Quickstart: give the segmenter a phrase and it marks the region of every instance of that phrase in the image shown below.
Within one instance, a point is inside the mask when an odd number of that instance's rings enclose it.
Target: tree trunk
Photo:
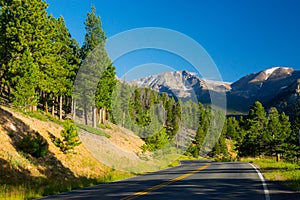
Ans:
[[[31,106],[31,110],[33,111],[37,111],[37,106],[35,105],[33,106]]]
[[[96,128],[96,115],[97,109],[94,105],[92,108],[92,113],[93,123],[93,127]]]
[[[98,109],[99,115],[99,119],[98,123],[101,124],[102,122],[102,117],[103,119],[102,113],[102,109]]]
[[[54,106],[55,102],[55,98],[53,96],[52,101],[52,111],[51,109],[52,113],[52,117],[54,118],[54,114],[55,104]]]
[[[45,113],[47,114],[49,112],[47,99],[45,99]]]
[[[49,111],[47,97],[47,93],[42,91],[42,97],[45,111],[46,115]]]
[[[107,123],[106,122],[106,110],[107,109],[103,108],[103,124]]]
[[[62,106],[63,100],[62,95],[60,95],[59,100],[59,120],[62,121]]]
[[[104,108],[100,108],[99,111],[99,123],[101,124],[105,124],[106,122],[106,109]]]
[[[125,111],[123,111],[122,122],[122,127],[125,127],[125,120],[126,114],[125,116]]]
[[[72,112],[71,110],[72,114],[72,117],[75,122],[76,112],[76,99],[72,98]]]
[[[84,110],[83,111],[84,113],[85,125],[88,125],[88,117],[87,106],[88,105],[84,104]]]

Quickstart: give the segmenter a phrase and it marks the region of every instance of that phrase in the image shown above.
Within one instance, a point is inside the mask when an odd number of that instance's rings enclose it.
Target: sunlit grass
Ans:
[[[107,134],[99,129],[91,127],[91,126],[80,124],[76,123],[76,125],[77,127],[90,133],[95,134],[101,136],[106,136],[104,137],[110,138],[110,135]]]
[[[300,167],[298,164],[285,162],[283,161],[277,162],[275,158],[256,158],[258,159],[250,158],[242,159],[242,161],[250,162],[253,163],[259,167],[261,171],[264,175],[266,179],[270,180],[283,182],[286,185],[295,190],[300,191]]]
[[[97,178],[88,178],[84,177],[74,178],[68,180],[58,179],[46,179],[42,180],[42,179],[34,181],[27,180],[23,180],[23,183],[20,185],[16,185],[0,184],[0,199],[6,200],[33,199],[54,194],[56,194],[77,189],[96,185],[114,181],[119,180],[133,176],[133,174],[116,171],[113,168],[104,175]]]

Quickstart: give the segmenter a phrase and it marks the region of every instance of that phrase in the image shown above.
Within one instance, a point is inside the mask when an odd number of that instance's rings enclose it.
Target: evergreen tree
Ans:
[[[191,145],[190,146],[187,151],[187,155],[188,154],[190,153],[192,156],[197,158],[200,154],[201,149],[202,149],[205,137],[209,129],[210,123],[210,116],[209,118],[210,113],[210,109],[208,108],[205,109],[201,103],[199,103],[199,114],[198,127],[195,138]]]
[[[235,140],[236,141],[240,142],[241,140],[242,135],[241,134],[239,126],[239,122],[233,117],[229,117],[226,121],[226,138]]]
[[[284,156],[287,156],[288,152],[286,154],[285,151],[285,147],[290,144],[286,143],[288,142],[288,138],[291,137],[292,132],[290,120],[289,122],[289,116],[288,116],[284,114],[286,113],[282,112],[279,117],[280,125],[280,132],[277,133],[279,134],[275,136],[275,142],[274,140],[275,146],[275,152],[277,153],[284,154]],[[299,145],[298,146],[299,148]]]
[[[279,114],[276,108],[271,108],[269,114],[268,126],[267,131],[268,135],[267,136],[268,142],[267,140],[268,148],[266,149],[268,155],[276,155],[280,153],[283,153],[283,148],[286,138],[290,133],[290,125],[288,117],[283,113],[279,115]]]
[[[46,10],[47,4],[41,0],[24,0],[14,1],[2,0],[0,3],[1,7],[0,24],[0,68],[1,94],[6,90],[9,98],[11,101],[11,94],[15,89],[20,79],[16,77],[22,77],[24,72],[24,63],[19,62],[27,58],[22,59],[23,56],[30,56],[32,66],[38,67],[38,70],[33,70],[36,72],[40,72],[42,68],[52,63],[50,58],[52,56],[51,51],[51,32],[49,29],[49,23]],[[40,84],[42,74],[34,75],[26,74],[27,78],[39,77],[38,84]]]
[[[54,118],[54,111],[55,109],[54,104],[59,98],[59,117],[62,121],[62,96],[69,93],[72,87],[72,81],[73,80],[69,79],[70,70],[75,70],[69,63],[68,57],[72,57],[72,49],[70,48],[71,42],[70,35],[65,25],[63,18],[61,16],[58,20],[49,15],[49,32],[52,34],[51,39],[51,50],[49,51],[49,55],[45,56],[50,63],[41,68],[41,80],[39,84],[40,89],[44,92],[45,97],[43,102],[46,113],[48,108],[47,104],[50,97],[52,101],[52,114]]]
[[[266,141],[267,139],[266,135],[267,119],[265,110],[261,103],[257,101],[253,105],[250,109],[247,117],[245,123],[245,129],[246,133],[243,139],[243,141],[239,148],[239,153],[241,156],[245,156],[249,155],[252,156],[256,156],[261,155],[262,152],[265,148]]]
[[[60,95],[60,118],[62,118],[62,95],[71,94],[72,80],[76,76],[75,72],[78,67],[78,60],[75,56],[73,49],[74,40],[71,40],[69,32],[65,26],[63,18],[56,19],[51,16],[48,16],[46,11],[47,5],[43,0],[31,0],[9,1],[1,0],[0,30],[1,28],[0,39],[0,89],[2,94],[6,91],[10,100],[13,100],[15,105],[24,104],[26,98],[31,109],[35,109],[38,104],[38,99],[42,100],[46,112],[48,112],[48,100],[55,101]],[[54,104],[51,111],[54,115]],[[76,58],[77,60],[76,67],[74,66]],[[28,93],[24,94],[27,89]]]
[[[164,128],[161,129],[161,130],[156,133],[152,136],[148,137],[145,141],[146,145],[145,144],[142,148],[145,150],[154,151],[160,149],[161,149],[166,146],[169,142],[168,137],[166,133],[166,129]]]
[[[107,117],[106,111],[108,111],[111,115],[111,102],[113,90],[114,90],[116,85],[117,81],[115,78],[116,73],[115,72],[115,67],[111,65],[109,65],[106,70],[105,70],[98,83],[96,92],[95,97],[95,103],[96,107],[100,110],[99,117],[99,123],[100,123],[104,124]]]
[[[222,133],[212,150],[208,155],[212,157],[219,157],[224,158],[222,159],[228,158],[228,149],[226,143],[225,138]]]
[[[70,120],[66,120],[63,125],[64,126],[64,130],[61,131],[61,135],[63,138],[63,140],[54,137],[53,140],[54,144],[61,149],[62,152],[67,153],[74,150],[75,147],[80,145],[81,143],[78,137],[78,131],[75,124]]]
[[[291,134],[286,138],[285,152],[286,152],[288,159],[294,161],[299,162],[300,156],[300,118],[298,115],[292,125],[291,131],[292,130]]]
[[[15,107],[19,107],[26,112],[28,110],[30,110],[33,106],[37,105],[37,101],[38,99],[35,89],[36,91],[37,83],[37,67],[33,62],[33,60],[28,49],[27,49],[22,56],[22,58],[19,64],[19,68],[20,70],[19,72],[21,76],[14,77],[15,80],[16,78],[17,84],[14,91],[13,90],[14,102]]]
[[[77,94],[77,98],[80,98],[79,106],[83,106],[84,112],[85,122],[87,125],[89,108],[95,105],[98,111],[99,122],[104,122],[107,116],[106,112],[110,105],[112,91],[116,83],[114,79],[115,79],[115,69],[112,65],[112,62],[108,56],[106,51],[104,47],[105,47],[106,38],[105,34],[102,30],[102,26],[100,18],[97,14],[93,5],[91,12],[87,14],[85,25],[86,33],[84,42],[81,53],[81,57],[83,62],[82,68],[79,72],[78,82],[76,86],[81,91],[75,91]],[[96,108],[93,108],[93,126],[96,126]]]
[[[56,78],[56,82],[55,85],[59,87],[57,94],[60,98],[59,105],[59,118],[62,119],[62,98],[70,98],[73,90],[73,85],[76,75],[80,63],[79,52],[78,53],[79,48],[78,44],[75,39],[72,38],[70,33],[65,24],[63,17],[59,17],[57,20],[53,19],[54,23],[55,34],[52,41],[56,47],[55,52],[58,57],[57,62],[59,66],[58,70],[62,70],[57,74],[55,74]],[[66,107],[68,106],[70,105],[66,105]]]

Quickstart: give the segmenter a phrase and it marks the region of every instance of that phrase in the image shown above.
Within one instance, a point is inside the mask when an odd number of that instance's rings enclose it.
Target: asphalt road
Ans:
[[[136,199],[168,199],[173,200],[180,199],[184,199],[188,200],[193,199],[243,199],[255,200],[282,199],[298,199],[299,195],[287,190],[282,190],[272,186],[270,191],[267,183],[263,187],[263,182],[259,176],[259,172],[254,169],[249,163],[237,162],[220,162],[198,161],[183,161],[181,166],[143,175],[120,181],[110,183],[77,190],[57,195],[50,196],[42,199],[95,199],[99,200],[114,199],[121,199],[125,200]]]

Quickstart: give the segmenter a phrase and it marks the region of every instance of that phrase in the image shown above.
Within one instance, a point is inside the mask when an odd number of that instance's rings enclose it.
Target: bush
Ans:
[[[62,152],[67,153],[70,151],[71,151],[77,146],[81,144],[80,140],[78,138],[78,132],[76,127],[74,123],[70,120],[66,120],[63,125],[64,126],[64,130],[61,131],[61,135],[63,138],[63,140],[62,140],[58,138],[53,138],[53,142],[56,146],[60,148]]]
[[[147,151],[145,150],[154,151],[160,149],[161,149],[169,143],[168,137],[166,133],[166,129],[164,128],[162,129],[154,135],[149,137],[148,139],[147,137],[145,143],[142,147],[143,152]]]
[[[20,142],[19,147],[22,151],[31,155],[37,158],[45,156],[48,152],[48,144],[46,140],[38,133],[28,133]]]

